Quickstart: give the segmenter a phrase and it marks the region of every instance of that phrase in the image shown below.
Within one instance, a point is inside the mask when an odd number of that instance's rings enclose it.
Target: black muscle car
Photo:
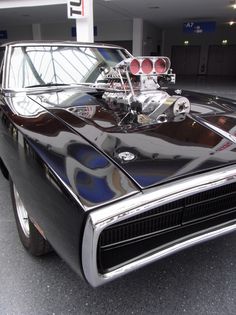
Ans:
[[[9,180],[15,217],[20,238],[25,248],[34,256],[45,254],[53,248],[73,269],[95,287],[175,252],[193,245],[236,230],[236,102],[218,97],[174,89],[170,84],[176,80],[170,68],[170,60],[166,57],[134,57],[120,47],[102,45],[78,44],[74,42],[13,42],[0,47],[0,165],[3,175]]]

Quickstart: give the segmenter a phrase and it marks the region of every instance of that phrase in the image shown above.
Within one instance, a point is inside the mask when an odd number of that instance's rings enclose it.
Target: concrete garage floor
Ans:
[[[156,314],[168,315],[179,314],[212,314],[235,314],[236,306],[236,233],[231,234],[209,242],[194,247],[155,263],[143,269],[139,270],[103,287],[92,289],[73,272],[55,253],[43,258],[36,259],[28,255],[22,247],[18,238],[12,211],[7,181],[0,175],[0,315],[61,314]],[[236,80],[227,84],[214,82],[191,81],[182,79],[182,87],[203,90],[236,99]]]

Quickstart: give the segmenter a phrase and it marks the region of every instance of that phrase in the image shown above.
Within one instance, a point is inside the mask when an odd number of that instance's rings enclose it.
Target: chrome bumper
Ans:
[[[82,264],[85,277],[90,284],[94,287],[99,286],[130,272],[162,258],[198,243],[209,240],[236,230],[236,220],[231,221],[199,232],[177,240],[152,253],[127,264],[112,271],[104,274],[99,273],[97,265],[97,249],[99,237],[102,231],[109,226],[167,203],[204,191],[232,183],[236,181],[236,166],[234,165],[229,167],[223,168],[203,174],[194,176],[190,178],[180,180],[157,187],[155,187],[116,203],[91,212],[88,217],[85,228],[82,246]]]

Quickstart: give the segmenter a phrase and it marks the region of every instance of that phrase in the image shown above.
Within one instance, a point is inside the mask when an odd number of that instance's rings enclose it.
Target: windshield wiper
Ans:
[[[49,82],[51,83],[40,84],[25,86],[25,88],[29,88],[40,87],[52,87],[56,86],[54,87],[59,86],[69,86],[72,84],[61,83],[57,83]]]
[[[61,87],[65,86],[74,87],[81,87],[81,89],[85,90],[88,94],[100,96],[105,90],[105,88],[99,87],[98,89],[94,83],[83,83],[85,82],[77,83],[73,83],[69,84],[63,83],[54,83],[50,82],[52,83],[39,84],[35,85],[25,86],[25,88],[29,88],[52,87]]]
[[[26,88],[45,87],[49,87],[66,86],[72,86],[70,87],[77,86],[81,86],[91,88],[96,88],[93,83],[83,83],[85,82],[77,83],[57,83],[49,82],[51,83],[39,84],[27,86],[23,87]]]

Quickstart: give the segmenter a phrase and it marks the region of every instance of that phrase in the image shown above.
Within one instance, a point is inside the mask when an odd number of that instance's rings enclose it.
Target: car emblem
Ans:
[[[135,155],[133,153],[126,151],[127,152],[122,152],[118,154],[118,156],[121,160],[126,161],[131,161],[135,159]]]

